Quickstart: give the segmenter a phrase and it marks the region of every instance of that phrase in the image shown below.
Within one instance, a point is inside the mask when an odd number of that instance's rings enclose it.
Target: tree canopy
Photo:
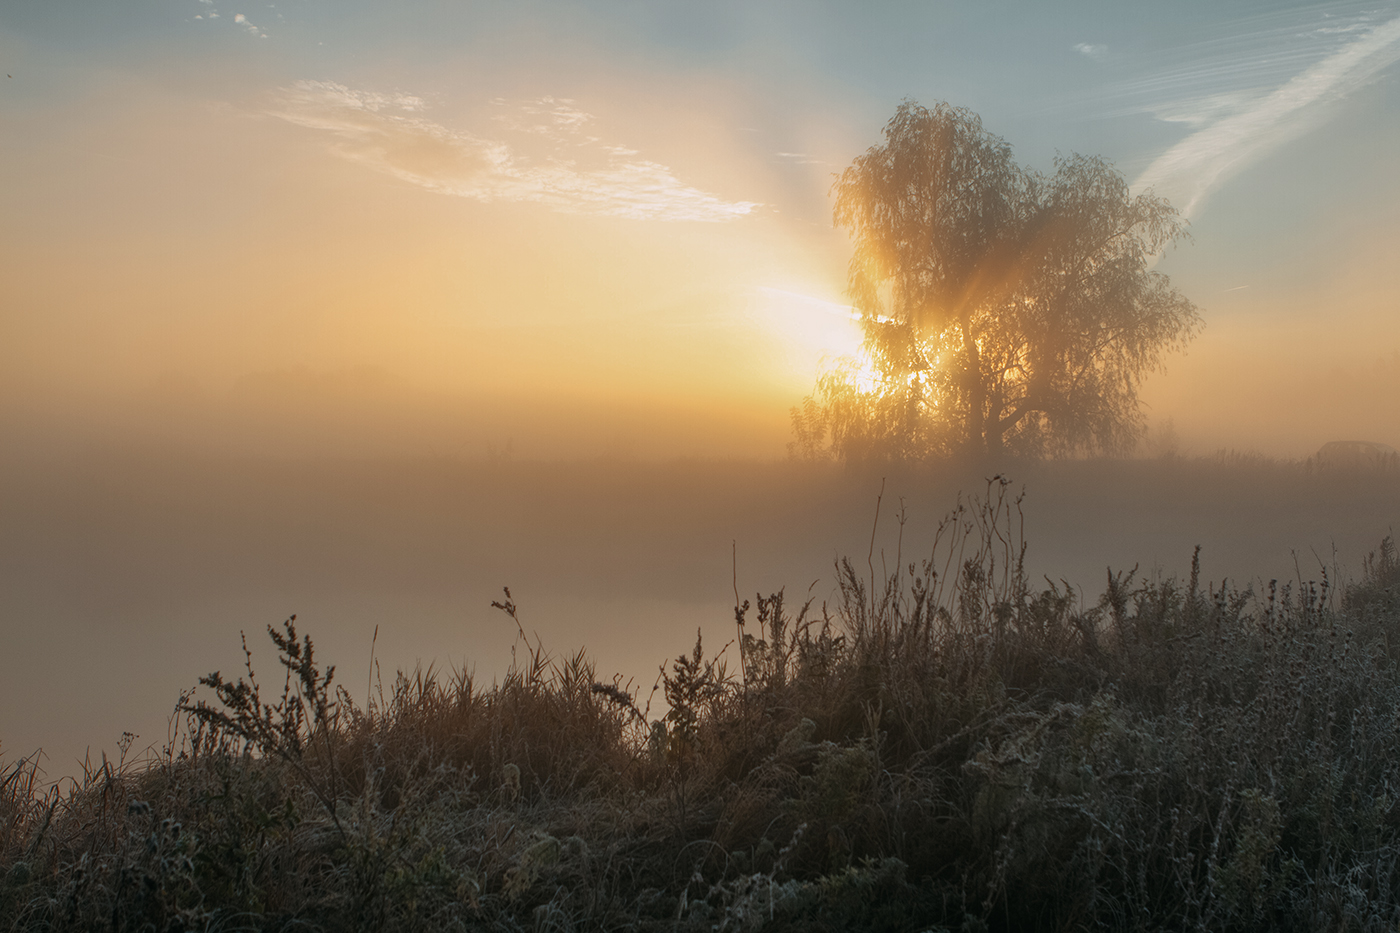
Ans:
[[[977,114],[940,102],[931,109],[905,101],[884,130],[885,142],[855,159],[834,183],[834,220],[849,231],[856,247],[849,269],[849,293],[864,332],[864,359],[840,363],[820,376],[815,392],[793,414],[797,451],[809,455],[828,453],[850,459],[910,459],[961,454],[996,457],[1006,452],[1032,456],[1127,452],[1144,431],[1137,391],[1143,377],[1194,336],[1201,322],[1196,308],[1150,266],[1163,249],[1185,235],[1185,223],[1168,203],[1149,194],[1132,195],[1122,176],[1100,157],[1058,157],[1051,177],[1017,165],[1007,142],[985,130]]]

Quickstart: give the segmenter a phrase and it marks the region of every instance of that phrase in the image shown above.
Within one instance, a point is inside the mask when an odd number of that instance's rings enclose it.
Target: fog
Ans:
[[[1303,465],[1324,442],[1356,439],[1400,446],[1400,179],[1393,167],[1400,136],[1400,10],[1395,3],[1137,7],[1110,18],[1087,3],[1053,8],[893,4],[874,12],[820,4],[799,16],[782,4],[394,5],[288,3],[240,13],[212,1],[0,4],[0,760],[44,749],[50,778],[73,774],[86,749],[99,758],[126,730],[159,747],[176,697],[205,673],[241,669],[240,630],[270,677],[264,630],[294,613],[356,699],[371,687],[371,642],[380,670],[469,667],[488,680],[507,666],[516,628],[489,604],[509,585],[526,624],[558,655],[586,646],[605,678],[617,671],[648,692],[660,662],[690,648],[698,626],[716,651],[732,637],[733,600],[776,589],[829,601],[834,560],[849,554],[860,568],[920,555],[941,515],[985,486],[985,474],[863,470],[789,462],[790,410],[861,339],[844,290],[852,243],[832,222],[832,179],[872,144],[902,98],[970,107],[1033,169],[1052,173],[1058,153],[1102,154],[1134,186],[1182,207],[1192,235],[1155,264],[1200,310],[1205,330],[1140,386],[1148,436],[1139,460],[1010,465],[1024,500],[1031,577],[1070,580],[1092,605],[1109,567],[1182,575],[1198,543],[1208,579],[1315,578],[1325,565],[1353,573],[1400,516],[1395,476],[1323,475]]]
[[[367,697],[372,642],[381,679],[416,666],[471,670],[488,682],[510,662],[515,625],[489,604],[509,586],[523,622],[557,657],[585,647],[605,680],[617,672],[647,695],[660,663],[690,649],[700,627],[712,653],[733,638],[734,587],[745,600],[783,588],[790,596],[835,604],[834,561],[848,555],[864,577],[925,556],[938,521],[963,497],[985,493],[987,478],[975,472],[869,471],[783,461],[672,459],[472,460],[453,458],[257,457],[93,443],[82,450],[8,452],[3,464],[0,623],[7,635],[0,679],[0,729],[7,755],[44,750],[50,778],[75,773],[85,752],[113,751],[123,731],[139,734],[138,748],[162,745],[175,699],[203,673],[241,670],[240,632],[246,632],[260,672],[274,678],[275,659],[264,631],[292,613],[356,699]],[[1015,492],[1023,489],[1028,566],[1033,580],[1069,581],[1092,606],[1109,570],[1184,576],[1199,544],[1204,578],[1241,585],[1357,571],[1400,513],[1400,476],[1316,473],[1297,464],[1238,458],[1025,464],[1011,475]]]

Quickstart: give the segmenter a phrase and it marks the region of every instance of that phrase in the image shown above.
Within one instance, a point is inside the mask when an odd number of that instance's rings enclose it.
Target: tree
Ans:
[[[864,361],[846,361],[820,376],[815,391],[793,415],[797,452],[827,451],[848,459],[910,459],[964,453],[993,459],[1005,452],[1034,456],[1126,452],[1144,431],[1137,391],[1143,377],[1194,336],[1201,323],[1196,307],[1171,287],[1167,277],[1150,269],[1155,257],[1185,234],[1184,222],[1168,203],[1149,194],[1132,195],[1121,175],[1100,158],[1075,155],[1057,159],[1050,178],[1015,164],[1008,143],[984,130],[976,114],[941,102],[931,109],[906,101],[884,129],[885,143],[860,156],[834,182],[834,221],[849,230],[856,248],[849,268],[849,292],[864,332]]]

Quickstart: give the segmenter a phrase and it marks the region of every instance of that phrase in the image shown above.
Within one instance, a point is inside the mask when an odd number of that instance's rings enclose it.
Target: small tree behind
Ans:
[[[864,330],[866,360],[836,366],[820,376],[814,395],[793,412],[797,453],[829,453],[849,459],[914,459],[963,453],[994,458],[1005,452],[1034,456],[1129,451],[1144,429],[1136,392],[1143,376],[1159,367],[1166,352],[1183,346],[1201,325],[1196,308],[1150,267],[1153,257],[1185,234],[1184,223],[1169,204],[1148,194],[1132,196],[1121,175],[1102,159],[1075,155],[1057,160],[1055,175],[1046,177],[1016,164],[1005,141],[987,132],[975,114],[942,102],[930,109],[906,101],[885,128],[885,144],[859,156],[835,183],[835,222],[847,228],[855,242],[848,289]]]

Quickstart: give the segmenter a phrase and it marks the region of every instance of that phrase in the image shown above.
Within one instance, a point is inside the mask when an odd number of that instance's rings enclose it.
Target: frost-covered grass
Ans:
[[[31,759],[0,765],[0,928],[23,930],[323,929],[760,930],[1395,929],[1400,913],[1400,562],[1388,538],[1352,586],[1295,582],[1252,592],[1119,573],[1090,605],[1068,586],[1027,580],[1017,502],[999,480],[942,524],[932,554],[842,562],[836,604],[791,606],[781,593],[736,607],[737,647],[717,661],[700,642],[663,670],[664,716],[617,680],[601,677],[584,654],[554,658],[522,629],[510,673],[488,687],[463,674],[401,673],[366,708],[350,700],[292,620],[269,631],[285,668],[264,683],[249,664],[240,677],[209,676],[181,702],[170,747],[153,760],[102,762],[74,786],[45,791]],[[514,618],[509,592],[498,607]]]

